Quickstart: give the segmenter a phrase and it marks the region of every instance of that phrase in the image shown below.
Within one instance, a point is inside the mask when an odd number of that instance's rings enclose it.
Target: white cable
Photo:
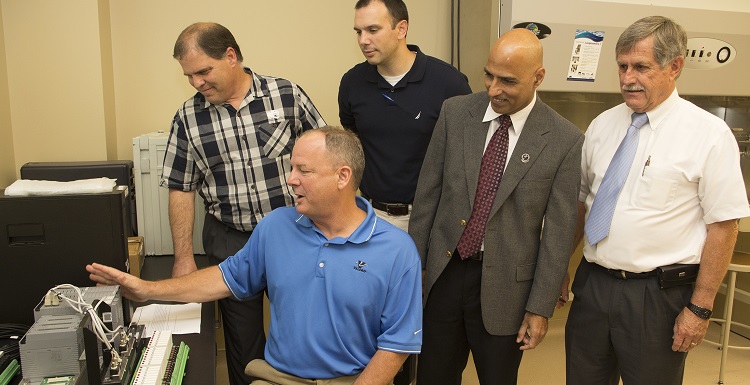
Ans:
[[[122,362],[116,349],[113,348],[112,344],[116,338],[117,332],[123,329],[122,324],[113,330],[110,330],[96,312],[100,304],[105,301],[100,300],[93,306],[85,302],[81,289],[71,284],[60,284],[47,291],[56,296],[73,309],[80,314],[89,313],[92,324],[92,329],[98,340],[104,344],[110,352],[112,358],[112,362]],[[75,292],[78,298],[74,299],[69,298],[58,291],[60,289],[70,289]],[[108,339],[106,335],[107,332],[112,333],[112,338]]]
[[[116,333],[122,329],[122,325],[112,330],[109,329],[96,312],[99,306],[103,301],[99,300],[95,307],[85,302],[80,288],[70,284],[60,284],[48,290],[62,300],[80,314],[88,313],[91,319],[93,332],[101,342],[105,344],[108,350],[112,351],[113,359],[120,357],[112,346],[112,343],[116,337]],[[70,289],[76,292],[78,299],[73,299],[69,298],[56,290],[61,289]],[[109,340],[106,335],[107,332],[112,333],[113,337]]]

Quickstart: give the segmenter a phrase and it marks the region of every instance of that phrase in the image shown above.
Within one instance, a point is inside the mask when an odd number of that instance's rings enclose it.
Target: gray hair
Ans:
[[[640,41],[653,35],[653,57],[659,64],[663,68],[679,56],[684,55],[687,49],[687,35],[685,31],[679,24],[668,18],[661,16],[647,16],[635,22],[625,29],[618,39],[615,50],[617,56],[629,52]]]
[[[360,140],[356,134],[344,128],[335,126],[326,126],[317,129],[304,132],[300,137],[310,133],[321,133],[325,136],[326,149],[331,156],[331,161],[334,167],[347,166],[352,169],[352,185],[354,190],[358,189],[362,179],[365,165],[365,161],[364,152]]]

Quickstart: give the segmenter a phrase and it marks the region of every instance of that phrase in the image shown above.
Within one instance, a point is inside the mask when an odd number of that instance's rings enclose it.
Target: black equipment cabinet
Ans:
[[[64,182],[85,179],[104,177],[115,179],[118,186],[127,186],[130,194],[128,204],[126,208],[126,228],[128,236],[137,236],[136,199],[135,181],[133,171],[134,165],[132,160],[112,160],[110,161],[55,162],[30,162],[23,165],[20,170],[21,179],[57,181]]]
[[[80,194],[49,196],[7,196],[0,189],[0,323],[10,323],[33,324],[33,309],[49,289],[58,284],[67,283],[79,286],[94,286],[85,269],[85,265],[94,262],[105,264],[126,271],[128,258],[127,235],[125,228],[125,211],[128,190],[123,188],[111,192],[94,194]]]

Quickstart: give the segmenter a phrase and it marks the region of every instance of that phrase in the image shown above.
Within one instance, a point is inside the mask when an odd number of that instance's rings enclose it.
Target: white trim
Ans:
[[[408,354],[417,354],[421,353],[421,350],[406,350],[389,348],[378,346],[378,349],[381,350],[397,353]]]
[[[371,230],[366,239],[364,242],[366,242],[370,240],[374,233],[376,228],[377,222],[379,218],[376,216],[375,216]]]
[[[232,289],[232,287],[229,283],[225,276],[224,271],[221,264],[218,264],[217,267],[219,268],[222,275],[222,278],[226,286],[230,291],[235,298],[239,300],[241,300],[244,298],[240,298]]]

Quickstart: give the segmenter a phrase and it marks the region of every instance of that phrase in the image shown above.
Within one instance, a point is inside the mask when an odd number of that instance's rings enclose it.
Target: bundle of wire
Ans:
[[[98,315],[97,311],[98,307],[103,301],[97,301],[95,307],[85,302],[81,290],[76,286],[69,284],[61,284],[50,289],[48,293],[57,296],[63,302],[80,314],[89,314],[92,322],[92,328],[94,333],[97,337],[106,347],[111,352],[112,358],[112,362],[121,362],[121,359],[116,349],[112,349],[112,343],[115,339],[118,332],[123,332],[122,326],[119,326],[113,330],[109,329]],[[59,291],[59,289],[72,289],[77,294],[77,298],[69,298]],[[112,337],[108,338],[106,333],[110,333]]]
[[[9,356],[17,359],[20,357],[18,341],[28,330],[29,326],[21,324],[0,324],[0,340],[12,339],[12,341],[4,345],[0,346],[0,351],[2,351],[4,356]]]
[[[0,341],[9,340],[11,342],[0,343],[0,374],[5,374],[6,369],[15,365],[15,370],[10,370],[6,378],[0,376],[0,385],[5,381],[9,381],[17,371],[20,359],[20,354],[18,342],[24,334],[28,331],[29,327],[27,325],[19,324],[0,324]]]

